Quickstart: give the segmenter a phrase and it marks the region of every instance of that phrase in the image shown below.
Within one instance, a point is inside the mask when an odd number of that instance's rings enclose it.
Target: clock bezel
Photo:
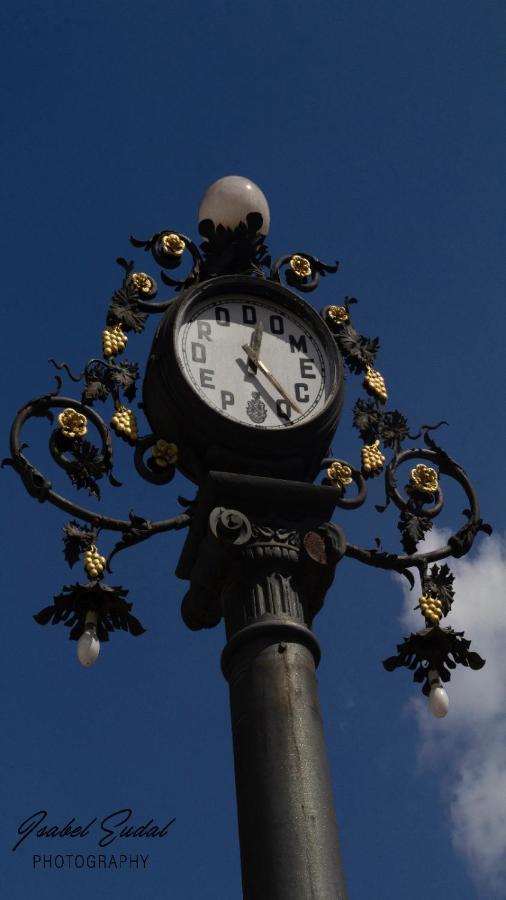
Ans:
[[[143,388],[143,405],[154,434],[187,447],[197,454],[205,469],[220,468],[220,458],[229,471],[246,471],[252,474],[267,474],[284,466],[291,477],[300,477],[304,480],[314,477],[315,459],[325,454],[338,422],[344,398],[344,378],[342,361],[330,331],[316,310],[296,294],[278,283],[255,277],[234,275],[214,278],[186,290],[170,307],[159,326],[154,340]],[[282,428],[244,423],[225,415],[196,391],[185,374],[183,363],[178,347],[178,333],[190,316],[192,307],[204,301],[224,300],[232,294],[246,301],[269,302],[281,310],[294,313],[318,339],[328,362],[331,390],[323,407],[308,417]],[[180,459],[180,467],[189,475],[184,459]],[[196,480],[195,474],[189,476]]]

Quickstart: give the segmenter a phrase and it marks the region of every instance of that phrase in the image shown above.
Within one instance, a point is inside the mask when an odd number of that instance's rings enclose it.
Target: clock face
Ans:
[[[332,374],[334,370],[318,330],[296,312],[268,300],[228,294],[217,298],[202,300],[189,306],[177,332],[176,347],[184,376],[198,395],[221,415],[239,423],[258,429],[286,429],[311,419],[323,410],[334,388]]]

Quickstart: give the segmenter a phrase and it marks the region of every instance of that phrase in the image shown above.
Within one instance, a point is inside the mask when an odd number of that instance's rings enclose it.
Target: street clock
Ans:
[[[317,472],[321,458],[325,455],[340,415],[343,399],[343,368],[333,337],[323,320],[308,303],[279,283],[249,276],[221,276],[188,289],[171,305],[156,333],[144,384],[144,408],[154,435],[180,445],[179,467],[197,482],[199,471],[215,468],[265,475],[273,474],[311,480]]]

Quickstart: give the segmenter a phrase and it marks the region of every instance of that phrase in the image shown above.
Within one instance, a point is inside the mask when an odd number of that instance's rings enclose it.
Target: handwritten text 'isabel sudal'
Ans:
[[[19,839],[12,849],[14,851],[29,837],[33,835],[37,838],[83,838],[91,835],[93,831],[101,835],[98,843],[98,847],[107,847],[119,838],[162,838],[166,836],[175,819],[173,818],[160,828],[152,819],[143,823],[135,824],[130,824],[134,812],[129,808],[124,808],[116,811],[106,816],[99,821],[97,816],[93,818],[85,825],[77,824],[74,816],[62,826],[57,824],[45,825],[48,815],[47,810],[39,810],[28,817],[19,825],[17,832]]]

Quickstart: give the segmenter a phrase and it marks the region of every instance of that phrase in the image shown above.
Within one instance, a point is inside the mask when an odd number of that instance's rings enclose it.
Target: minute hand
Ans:
[[[282,386],[273,375],[268,368],[257,356],[253,349],[246,344],[241,347],[246,353],[248,357],[263,373],[266,377],[281,395],[297,413],[301,414],[303,412],[298,405],[290,397]]]

